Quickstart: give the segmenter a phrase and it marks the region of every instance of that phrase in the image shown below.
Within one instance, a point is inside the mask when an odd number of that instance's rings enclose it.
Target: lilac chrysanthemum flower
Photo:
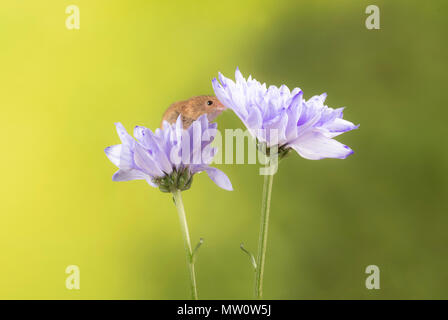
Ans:
[[[226,107],[232,109],[243,122],[253,136],[261,143],[265,143],[267,147],[278,146],[280,154],[292,148],[304,158],[314,160],[326,158],[336,158],[343,159],[354,153],[349,147],[333,139],[334,137],[359,127],[350,122],[343,119],[343,108],[334,109],[324,105],[326,94],[315,96],[307,100],[303,99],[303,91],[297,87],[291,91],[284,84],[279,88],[275,86],[267,86],[250,77],[246,80],[237,67],[235,74],[235,82],[225,77],[219,72],[219,81],[215,78],[212,82],[216,96]],[[270,133],[275,129],[276,135]]]
[[[277,159],[286,156],[292,149],[304,158],[314,160],[326,158],[335,158],[344,159],[353,153],[350,148],[333,139],[335,137],[343,133],[357,128],[353,123],[343,119],[343,108],[335,109],[330,108],[324,104],[326,95],[314,96],[308,100],[304,100],[302,89],[296,88],[291,91],[284,84],[279,88],[275,86],[268,87],[249,76],[246,81],[237,67],[235,75],[235,82],[225,77],[219,72],[219,81],[215,78],[212,83],[216,96],[225,107],[232,109],[243,122],[252,136],[256,139],[259,146],[273,162],[274,166],[264,173],[263,197],[262,198],[260,232],[257,257],[255,257],[241,245],[241,249],[250,256],[256,274],[255,287],[256,298],[261,299],[263,295],[263,279],[270,210],[270,201],[272,192],[273,178],[277,168]]]
[[[168,192],[172,193],[174,203],[177,209],[186,251],[187,265],[189,270],[191,294],[192,299],[198,300],[195,270],[194,266],[196,253],[203,242],[202,237],[194,250],[191,243],[181,192],[190,188],[194,174],[205,171],[212,180],[220,187],[226,190],[232,190],[232,186],[227,176],[219,170],[209,166],[217,150],[211,144],[217,132],[217,124],[208,122],[207,115],[202,115],[187,129],[183,128],[181,115],[174,124],[163,122],[163,129],[157,129],[154,133],[145,127],[137,126],[134,130],[135,139],[128,134],[121,123],[116,123],[116,128],[122,144],[109,147],[105,149],[106,156],[120,169],[113,176],[113,181],[146,180],[151,186],[158,187],[163,192]]]
[[[141,126],[136,126],[134,130],[134,140],[126,131],[121,123],[116,123],[116,128],[122,144],[111,146],[105,149],[106,156],[120,169],[113,176],[113,181],[145,180],[152,186],[159,187],[162,192],[172,192],[173,188],[183,191],[190,188],[194,174],[205,171],[212,180],[220,187],[226,190],[232,190],[231,182],[225,174],[216,168],[209,166],[217,150],[210,145],[214,138],[217,130],[217,123],[209,123],[206,114],[194,122],[187,130],[183,130],[181,116],[174,125],[164,121],[163,129],[156,129],[154,133],[149,129]]]

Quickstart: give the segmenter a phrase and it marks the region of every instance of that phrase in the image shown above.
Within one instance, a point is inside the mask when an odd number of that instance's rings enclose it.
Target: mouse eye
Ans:
[[[209,101],[211,100],[207,101],[207,105],[209,105],[209,106],[213,104],[213,101]]]

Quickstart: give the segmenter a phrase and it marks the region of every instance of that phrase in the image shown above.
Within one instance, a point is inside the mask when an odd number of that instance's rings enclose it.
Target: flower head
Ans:
[[[163,122],[163,129],[158,129],[153,133],[150,129],[137,125],[134,130],[134,140],[126,131],[121,123],[115,123],[122,144],[108,147],[104,150],[107,156],[119,169],[113,176],[113,181],[145,180],[152,186],[159,187],[162,192],[170,192],[175,189],[186,190],[190,188],[194,174],[205,171],[212,180],[220,187],[226,190],[232,190],[232,186],[227,176],[220,170],[209,166],[217,150],[210,145],[216,135],[217,123],[209,123],[207,116],[203,115],[186,130],[183,129],[181,117],[173,124]]]
[[[243,122],[253,137],[268,147],[277,146],[281,152],[293,149],[303,157],[307,159],[316,160],[326,158],[345,158],[353,153],[352,149],[331,138],[357,128],[353,123],[343,119],[343,108],[334,109],[324,105],[326,94],[315,96],[306,101],[303,97],[302,89],[294,88],[291,92],[285,84],[279,88],[275,86],[267,86],[250,77],[246,80],[237,67],[235,74],[235,82],[225,77],[219,72],[219,81],[215,78],[212,83],[216,96],[227,108],[232,109]]]

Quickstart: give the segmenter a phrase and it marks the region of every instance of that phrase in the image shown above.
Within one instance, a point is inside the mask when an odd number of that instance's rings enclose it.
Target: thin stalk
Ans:
[[[183,235],[186,253],[188,269],[189,269],[191,294],[193,300],[198,300],[196,280],[194,266],[194,260],[192,248],[189,233],[186,217],[181,194],[181,191],[176,189],[172,191],[175,204],[177,208],[179,218],[182,231],[182,235]]]
[[[256,299],[261,299],[263,294],[263,281],[264,267],[266,255],[267,240],[269,220],[270,206],[271,194],[274,174],[264,175],[264,180],[262,202],[260,230],[258,246],[257,267],[255,273],[256,276],[255,281],[255,295]]]

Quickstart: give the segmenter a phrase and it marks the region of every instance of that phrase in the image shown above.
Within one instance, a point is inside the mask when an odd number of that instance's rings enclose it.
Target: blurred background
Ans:
[[[264,83],[302,88],[307,98],[327,91],[329,107],[346,106],[345,118],[361,125],[360,129],[343,135],[338,139],[353,148],[356,154],[344,160],[307,161],[294,154],[282,162],[274,181],[264,290],[266,299],[387,299],[448,298],[448,202],[447,195],[448,171],[446,90],[448,10],[447,1],[350,1],[312,0],[302,1],[200,1],[28,0],[24,1],[3,1],[0,7],[0,111],[1,123],[0,238],[0,299],[189,299],[188,277],[179,222],[171,198],[141,181],[117,183],[110,181],[116,169],[103,153],[104,147],[119,143],[113,123],[120,120],[130,132],[136,124],[157,128],[163,111],[173,102],[201,94],[213,94],[211,80],[220,71],[232,79],[235,67]],[[232,181],[235,192],[220,190],[204,174],[196,177],[192,189],[183,193],[193,244],[204,237],[196,266],[200,299],[252,299],[254,276],[247,256],[238,249],[241,242],[256,253],[262,184],[257,165],[220,165]],[[81,271],[81,290],[65,289],[65,267],[78,264]],[[374,264],[381,269],[381,290],[365,289],[365,267]],[[372,4],[380,6],[381,30],[366,30],[366,6]],[[80,8],[80,30],[67,30],[65,7],[73,4]],[[243,128],[242,124],[230,110],[218,118],[219,128]]]

